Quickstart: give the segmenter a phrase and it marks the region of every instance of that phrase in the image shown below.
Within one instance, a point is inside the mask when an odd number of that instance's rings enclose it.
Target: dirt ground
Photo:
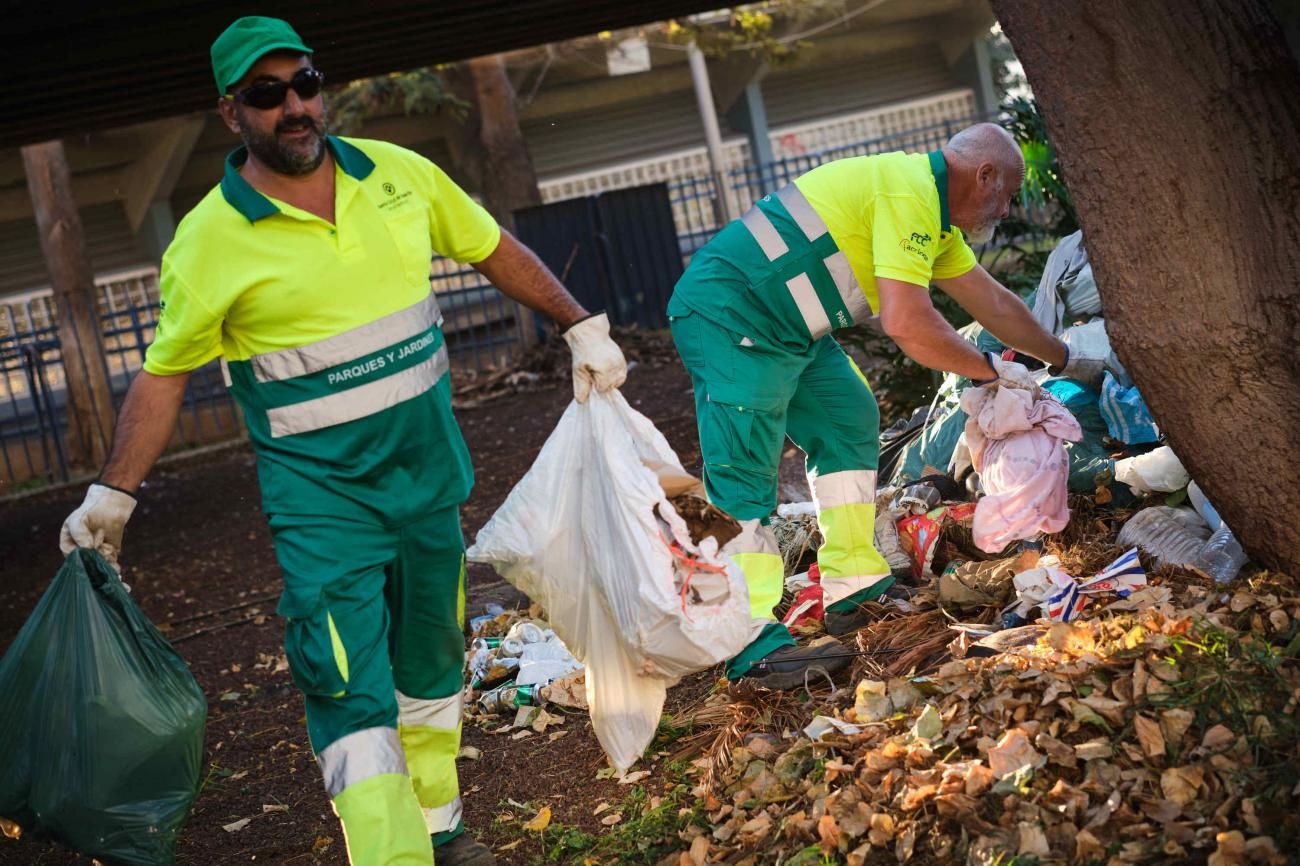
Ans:
[[[326,796],[306,736],[302,701],[282,660],[282,622],[274,613],[281,577],[260,507],[253,454],[246,444],[162,465],[151,475],[126,535],[123,575],[146,614],[168,634],[203,688],[209,705],[205,750],[206,779],[177,849],[177,864],[210,866],[217,863],[346,864],[341,833]],[[519,804],[551,806],[554,821],[598,834],[605,829],[592,813],[596,803],[620,800],[629,790],[595,774],[606,764],[584,714],[568,716],[565,736],[553,742],[543,735],[519,740],[466,726],[463,744],[482,750],[480,759],[459,761],[467,829],[486,842],[500,841],[492,822],[504,811],[520,816]],[[457,412],[474,460],[477,482],[461,514],[466,537],[471,540],[528,468],[572,396],[567,384],[557,384]],[[79,503],[83,491],[77,487],[0,504],[0,647],[7,648],[61,563],[57,540],[62,519]],[[655,422],[690,470],[699,472],[699,453],[688,377],[668,351],[648,352],[632,371],[624,391],[630,402]],[[0,866],[83,866],[91,861],[50,842],[25,837],[17,842],[0,838]],[[494,600],[511,606],[522,597],[488,568],[469,567],[469,616]],[[782,501],[807,497],[801,458],[788,446],[782,469]],[[713,685],[716,671],[686,680],[669,694],[670,709],[698,698]],[[518,847],[498,854],[503,866],[527,863],[537,852]],[[246,817],[252,821],[232,833],[222,828]],[[655,794],[654,775],[644,783]]]

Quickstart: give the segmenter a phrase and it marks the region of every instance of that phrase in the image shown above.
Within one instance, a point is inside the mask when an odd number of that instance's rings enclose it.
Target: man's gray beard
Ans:
[[[984,244],[991,241],[997,228],[999,222],[995,221],[972,229],[966,233],[966,239],[969,244]]]
[[[266,135],[252,131],[248,125],[242,126],[242,139],[250,154],[254,156],[263,164],[276,173],[288,176],[301,176],[314,171],[322,162],[325,154],[324,127],[325,119],[323,116],[319,127],[313,122],[313,130],[316,134],[313,147],[306,150],[295,148],[281,142],[276,131]]]

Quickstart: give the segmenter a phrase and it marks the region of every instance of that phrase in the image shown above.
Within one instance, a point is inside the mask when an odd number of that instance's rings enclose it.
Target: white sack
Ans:
[[[585,404],[571,403],[533,465],[481,532],[467,554],[469,560],[488,564],[544,608],[551,627],[587,669],[586,682],[593,727],[607,755],[620,771],[641,756],[657,730],[667,687],[683,675],[708,668],[740,652],[750,638],[749,604],[742,573],[706,539],[701,551],[692,544],[685,523],[677,516],[665,494],[697,486],[654,425],[617,393],[593,393]],[[672,541],[706,567],[692,571],[669,547]]]

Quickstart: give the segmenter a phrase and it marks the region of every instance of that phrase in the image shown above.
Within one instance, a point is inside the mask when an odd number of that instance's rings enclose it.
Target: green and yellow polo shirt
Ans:
[[[242,147],[229,156],[222,181],[182,221],[163,259],[160,280],[162,310],[155,338],[146,355],[145,370],[158,376],[189,372],[220,356],[258,453],[265,511],[269,513],[350,515],[399,523],[466,498],[472,481],[469,458],[451,411],[447,353],[428,273],[434,252],[464,263],[481,261],[495,250],[501,235],[496,222],[433,163],[410,151],[381,141],[327,138],[336,169],[334,224],[256,191],[237,171],[248,156]]]
[[[976,265],[976,257],[948,217],[946,164],[940,151],[927,154],[892,153],[835,160],[809,171],[790,184],[757,202],[741,219],[732,222],[699,251],[676,288],[668,310],[671,316],[693,311],[755,339],[766,339],[796,348],[840,328],[858,324],[879,312],[878,278],[890,278],[928,288],[931,280],[961,276]]]

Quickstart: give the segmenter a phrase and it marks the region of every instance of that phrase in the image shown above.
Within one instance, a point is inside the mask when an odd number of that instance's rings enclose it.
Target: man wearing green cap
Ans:
[[[506,294],[559,322],[573,353],[575,398],[621,385],[627,368],[603,315],[589,316],[537,259],[427,159],[388,143],[326,136],[321,74],[311,65],[311,51],[285,21],[248,16],[233,23],[211,46],[221,117],[244,143],[228,157],[222,181],[182,221],[161,267],[162,309],[155,339],[124,403],[109,461],[83,503],[64,523],[61,548],[94,547],[115,561],[140,484],[172,435],[190,372],[219,356],[255,448],[263,500],[285,581],[278,611],[286,620],[285,648],[294,680],[305,693],[309,736],[346,837],[349,858],[361,866],[449,866],[488,866],[496,861],[489,850],[463,833],[455,760],[459,748],[463,657],[464,551],[458,511],[472,484],[471,462],[451,409],[447,350],[428,272],[435,252],[475,267]]]

